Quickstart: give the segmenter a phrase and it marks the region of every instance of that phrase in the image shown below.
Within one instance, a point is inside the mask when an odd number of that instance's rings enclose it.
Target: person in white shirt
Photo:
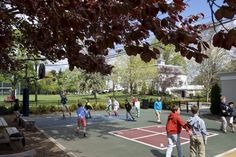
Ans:
[[[119,102],[115,99],[117,98],[113,98],[113,103],[114,107],[113,105],[114,108],[113,108],[115,116],[118,116]]]

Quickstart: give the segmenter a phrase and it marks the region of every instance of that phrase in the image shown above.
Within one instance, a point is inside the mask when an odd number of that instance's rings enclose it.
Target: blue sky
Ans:
[[[185,0],[189,6],[189,8],[188,6],[184,12],[183,11],[183,16],[186,17],[192,14],[193,15],[195,15],[199,13],[203,13],[205,15],[204,19],[200,19],[199,22],[204,23],[212,22],[211,21],[211,13],[209,5],[207,2],[209,0]],[[223,2],[223,0],[216,0],[216,3],[221,6]],[[213,8],[216,9],[218,8]]]

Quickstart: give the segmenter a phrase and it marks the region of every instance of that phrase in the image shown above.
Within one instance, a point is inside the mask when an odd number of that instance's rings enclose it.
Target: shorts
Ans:
[[[77,125],[79,128],[82,124],[83,127],[86,127],[86,119],[84,118],[78,118],[77,121]]]
[[[119,107],[117,106],[115,106],[114,109],[114,111],[118,111]]]
[[[106,111],[109,112],[113,111],[112,110],[112,106],[110,105],[108,106],[107,107]]]

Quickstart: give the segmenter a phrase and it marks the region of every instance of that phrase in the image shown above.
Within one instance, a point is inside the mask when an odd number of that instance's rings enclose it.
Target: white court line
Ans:
[[[139,130],[140,129],[141,130],[142,129],[146,131],[151,131],[149,130],[145,130],[144,128],[156,127],[155,126],[158,128],[161,128],[166,126],[158,125],[160,126],[155,125],[151,125],[149,126],[142,127],[132,128],[120,130],[118,131],[124,131],[135,130]],[[112,131],[108,133],[116,132],[117,131]],[[156,131],[155,133],[157,133]]]
[[[147,137],[151,137],[157,135],[165,135],[165,136],[167,135],[166,132],[161,132],[159,133],[152,131],[144,129],[144,128],[153,127],[157,125],[151,125],[153,126],[149,126],[134,128],[121,130],[117,131],[113,131],[109,132],[111,134],[115,136],[120,137],[124,139],[139,143],[144,145],[148,146],[162,150],[164,150],[168,148],[166,147],[162,147],[154,146],[154,145],[139,141],[137,140],[140,139]],[[153,135],[148,135],[134,138],[130,138],[123,136],[122,136],[121,132],[125,131],[126,132],[130,130],[138,130],[154,133]],[[181,145],[182,145],[186,144],[190,142],[190,138],[180,137],[181,139],[186,140],[188,141],[182,142],[181,141]],[[210,132],[213,134],[208,136],[209,137],[217,136],[218,134]],[[116,133],[120,133],[121,134],[116,134]],[[175,144],[174,147],[176,146]]]
[[[37,130],[38,130],[43,134],[52,142],[57,146],[58,146],[58,148],[62,150],[64,152],[70,156],[78,157],[72,152],[68,152],[66,151],[66,147],[65,147],[61,144],[55,139],[50,136],[49,135],[45,133],[45,131],[40,129],[39,127],[35,126]]]
[[[113,134],[113,132],[108,132],[111,134],[115,136],[120,137],[127,140],[139,143],[144,145],[149,146],[154,148],[163,150],[166,149],[165,147],[163,148],[152,145],[144,142],[138,141],[134,139],[128,138],[117,134]]]
[[[144,138],[148,137],[157,136],[155,135],[160,135],[160,133],[155,133],[157,134],[153,134],[144,136],[137,137],[135,138],[131,138],[135,140]]]
[[[233,152],[236,151],[236,148],[234,148],[221,154],[219,154],[213,157],[223,157],[223,156]]]
[[[147,132],[154,133],[155,134],[160,132],[157,132],[153,131],[140,128],[136,129],[139,130]]]

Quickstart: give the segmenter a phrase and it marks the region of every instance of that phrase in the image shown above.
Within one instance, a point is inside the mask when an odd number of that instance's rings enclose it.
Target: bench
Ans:
[[[20,116],[20,124],[27,130],[34,130],[35,128],[35,120],[34,120],[29,117]]]
[[[37,154],[36,153],[35,149],[32,149],[30,150],[18,153],[10,154],[8,154],[0,155],[0,157],[33,157]]]
[[[35,126],[35,120],[34,120],[29,117],[25,117],[18,111],[14,111],[15,116],[16,116],[15,118],[18,124],[23,126],[26,130],[34,130]]]
[[[6,127],[5,129],[7,136],[7,137],[9,140],[10,145],[13,150],[22,150],[23,148],[23,142],[26,142],[22,140],[24,140],[24,137],[22,133],[20,133],[18,129],[14,127]]]

